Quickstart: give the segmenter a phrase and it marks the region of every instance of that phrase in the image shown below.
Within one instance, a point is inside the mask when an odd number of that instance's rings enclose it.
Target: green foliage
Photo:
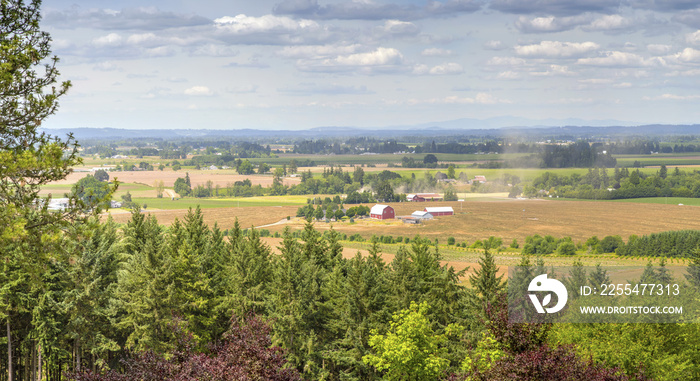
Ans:
[[[576,252],[576,248],[575,244],[571,241],[566,240],[568,241],[561,241],[557,247],[556,251],[558,255],[573,256]]]
[[[469,281],[472,288],[470,298],[470,304],[472,308],[477,314],[481,314],[485,309],[487,305],[495,303],[496,299],[506,288],[506,284],[503,280],[503,275],[497,276],[498,268],[495,263],[495,259],[487,247],[477,263],[481,266],[472,273],[469,277]]]
[[[427,314],[430,307],[426,301],[420,304],[412,302],[409,308],[394,314],[389,330],[384,336],[373,330],[369,343],[376,353],[364,356],[363,361],[379,370],[385,372],[384,379],[391,380],[435,380],[447,369],[449,362],[445,355],[446,350],[444,346],[447,341],[447,336],[436,334],[431,327]],[[457,325],[450,325],[448,332],[460,331],[461,327]]]
[[[188,184],[186,179],[184,178],[177,178],[174,184],[174,191],[182,197],[186,197],[192,193],[192,189],[190,184]]]
[[[682,230],[680,231],[671,231],[646,235],[633,240],[631,238],[626,245],[617,247],[616,253],[621,256],[673,257],[691,257],[693,252],[700,244],[700,231],[696,230]]]
[[[71,191],[73,195],[81,200],[88,205],[93,205],[101,203],[103,207],[108,207],[110,202],[106,200],[111,193],[111,188],[106,184],[97,179],[93,175],[88,175],[81,179],[75,184],[73,186]]]

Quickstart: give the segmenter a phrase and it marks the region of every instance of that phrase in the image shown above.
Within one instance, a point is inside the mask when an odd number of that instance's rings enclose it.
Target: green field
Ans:
[[[643,166],[656,166],[665,165],[668,167],[684,165],[700,165],[700,155],[697,153],[680,153],[678,154],[632,155],[614,155],[617,160],[617,165],[621,167],[632,167],[635,161],[637,161]]]

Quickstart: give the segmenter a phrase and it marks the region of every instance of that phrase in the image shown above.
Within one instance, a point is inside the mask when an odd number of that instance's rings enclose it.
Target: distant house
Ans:
[[[111,200],[110,207],[113,208],[121,208],[122,206],[122,202]]]
[[[218,168],[218,167],[214,165],[210,165],[212,166],[208,167],[209,170],[217,170]]]
[[[481,175],[476,175],[478,176],[475,176],[473,181],[475,182],[482,183],[486,183],[487,180],[486,180],[485,176]]]
[[[376,218],[381,220],[388,219],[395,219],[395,211],[391,206],[378,204],[371,208],[370,213],[370,218]]]
[[[420,202],[429,201],[442,200],[443,198],[440,194],[434,193],[417,193],[415,194],[411,194],[407,195],[407,201],[414,202]]]
[[[433,216],[438,217],[436,216],[454,215],[454,211],[453,208],[448,206],[449,207],[425,207],[424,211],[429,213]]]
[[[426,211],[414,211],[411,216],[419,220],[427,220],[432,219],[434,218],[432,214]]]

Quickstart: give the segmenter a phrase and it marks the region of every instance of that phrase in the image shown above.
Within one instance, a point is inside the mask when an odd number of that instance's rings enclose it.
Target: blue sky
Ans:
[[[319,0],[247,1],[53,1],[44,1],[42,28],[53,36],[53,52],[60,57],[61,78],[74,84],[58,112],[44,124],[54,128],[95,127],[133,128],[302,129],[323,126],[369,127],[414,124],[462,118],[482,119],[496,117],[610,119],[640,123],[698,123],[700,109],[700,2],[685,0],[557,0],[329,1]]]

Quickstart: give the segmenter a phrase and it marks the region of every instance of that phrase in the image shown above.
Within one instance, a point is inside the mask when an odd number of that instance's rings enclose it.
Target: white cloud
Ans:
[[[686,34],[686,42],[693,45],[700,45],[700,30],[697,31],[692,33]]]
[[[550,76],[572,76],[577,74],[569,70],[568,66],[553,64],[549,66],[548,70],[536,72],[536,71],[531,72],[530,75],[535,76],[545,77]]]
[[[454,63],[446,63],[444,64],[435,66],[429,69],[428,73],[432,75],[447,75],[460,74],[464,72],[463,68],[460,64]]]
[[[659,96],[653,97],[643,97],[644,100],[680,100],[678,101],[693,100],[700,99],[700,95],[681,95],[665,93]]]
[[[302,19],[296,20],[288,17],[284,17],[269,15],[258,17],[247,16],[242,14],[233,17],[227,16],[216,19],[214,21],[218,28],[234,34],[247,34],[271,32],[271,31],[282,32],[296,31],[302,29],[318,29],[319,25],[315,21]]]
[[[186,89],[184,92],[185,95],[194,96],[209,96],[214,95],[213,91],[208,88],[209,87],[203,86],[193,86],[193,87]]]
[[[103,71],[112,71],[121,70],[121,68],[111,62],[107,61],[103,62],[101,62],[97,64],[93,67],[94,70]]]
[[[634,26],[635,24],[634,20],[629,19],[617,14],[611,14],[602,16],[594,20],[589,24],[581,28],[587,31],[617,31],[627,29]]]
[[[383,32],[394,35],[413,35],[417,34],[420,30],[416,25],[410,22],[401,21],[397,20],[387,20],[381,28]]]
[[[600,47],[597,43],[591,42],[576,43],[572,42],[548,41],[543,41],[538,44],[526,45],[520,45],[515,47],[516,54],[520,56],[533,57],[557,57],[561,58],[578,57],[583,56],[600,48]]]
[[[454,53],[452,50],[437,48],[428,48],[423,50],[420,54],[423,56],[434,57],[448,57],[454,55]]]
[[[400,64],[403,59],[403,55],[396,49],[392,48],[385,48],[381,47],[372,52],[351,54],[346,56],[339,56],[333,59],[324,60],[324,64],[342,66],[368,66],[391,65],[395,65]]]
[[[511,103],[510,101],[497,98],[488,93],[479,93],[474,97],[468,97],[450,96],[442,98],[436,98],[420,100],[418,99],[412,99],[407,101],[408,105],[423,104],[480,104],[484,105],[491,104],[506,104]]]
[[[340,72],[349,72],[354,71],[366,74],[371,74],[377,72],[392,72],[408,70],[409,69],[403,66],[404,58],[400,51],[394,48],[380,47],[372,51],[356,53],[314,60],[307,60],[301,59],[297,61],[297,67],[303,71]]]
[[[590,21],[590,15],[578,15],[580,16],[564,17],[557,17],[551,16],[530,18],[526,16],[520,16],[515,24],[516,28],[522,32],[527,33],[551,33],[569,30],[586,23]]]
[[[683,63],[700,63],[700,51],[692,48],[685,48],[683,51],[676,54],[672,57],[677,61]]]
[[[92,44],[98,47],[112,47],[121,46],[123,42],[123,38],[118,34],[114,33],[110,33],[110,34],[100,37],[93,39]]]
[[[491,50],[502,50],[507,48],[503,42],[499,40],[489,40],[491,41],[486,41],[483,45],[484,49]]]
[[[670,51],[672,47],[671,45],[661,44],[650,44],[648,45],[647,46],[647,50],[651,53],[655,55],[662,55],[666,54]]]
[[[653,65],[655,62],[650,60],[646,60],[642,57],[636,54],[632,53],[616,51],[609,51],[604,53],[605,55],[600,57],[586,58],[582,58],[578,59],[577,63],[583,65],[603,67],[636,67]]]
[[[361,49],[361,45],[357,44],[353,44],[351,45],[319,45],[297,46],[287,46],[277,52],[277,55],[286,58],[309,59],[320,59],[334,56],[351,54],[357,52]]]
[[[509,57],[492,57],[487,63],[487,65],[492,66],[523,66],[526,62],[523,58]]]
[[[512,71],[507,71],[503,72],[500,72],[497,76],[498,79],[511,80],[518,79],[520,78],[520,74],[516,72]]]

